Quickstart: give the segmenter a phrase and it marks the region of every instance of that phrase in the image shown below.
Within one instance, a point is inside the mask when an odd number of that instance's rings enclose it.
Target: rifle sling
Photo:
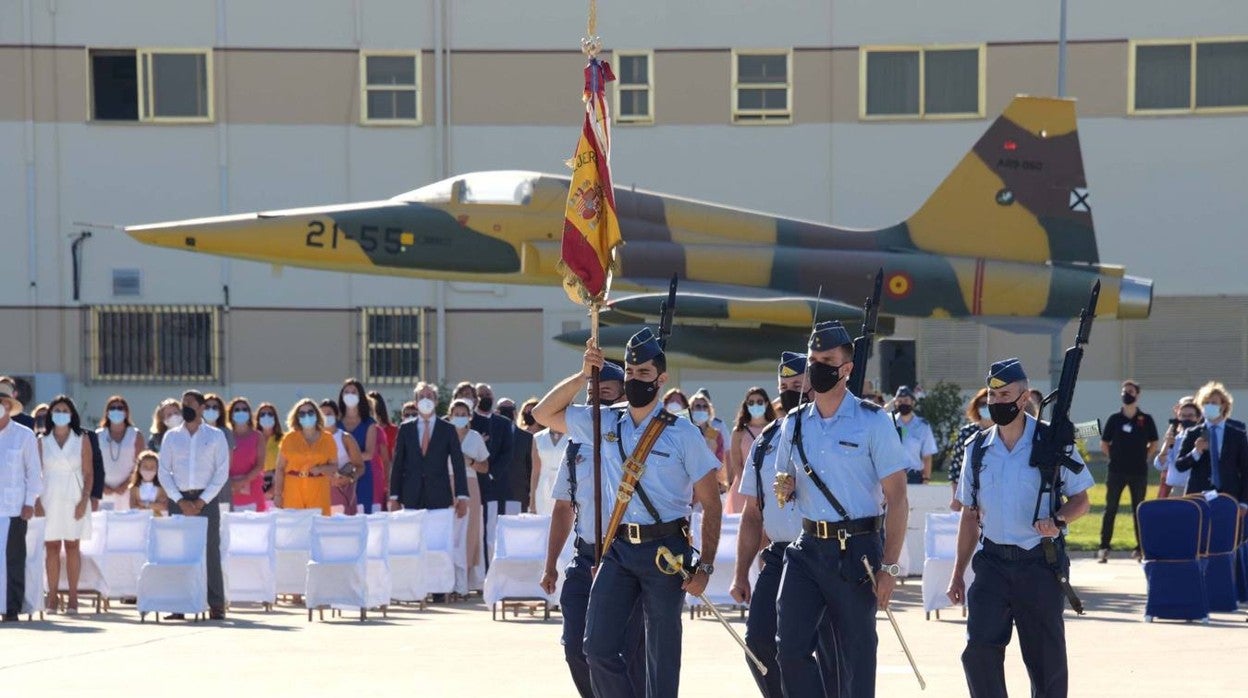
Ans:
[[[765,501],[762,476],[762,465],[771,441],[779,430],[782,420],[776,420],[766,427],[756,439],[754,448],[753,467],[755,472],[756,486],[756,498],[761,520]]]
[[[810,464],[803,447],[801,432],[803,409],[799,408],[796,415],[796,423],[792,439],[792,446],[796,447],[805,472],[812,482],[825,498],[842,518],[847,521],[851,519],[847,511],[827,486]]]
[[[625,465],[630,459],[644,466],[645,461],[664,430],[671,424],[675,423],[676,417],[665,410],[660,410],[658,414],[652,419],[643,432],[631,456],[626,454],[624,450],[622,434],[622,425],[625,411],[620,411],[616,426],[616,444],[620,454],[622,471],[626,473]],[[634,490],[639,497],[644,507],[656,523],[663,523],[660,515],[643,488],[639,476],[634,485]]]

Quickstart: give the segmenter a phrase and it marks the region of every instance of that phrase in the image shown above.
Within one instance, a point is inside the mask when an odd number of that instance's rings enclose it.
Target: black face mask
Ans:
[[[832,365],[824,363],[814,362],[809,365],[808,370],[810,382],[813,389],[816,393],[825,393],[831,391],[837,384],[840,380],[839,370],[842,365]]]
[[[657,393],[658,387],[658,380],[650,381],[644,381],[637,379],[630,379],[625,381],[624,388],[625,395],[631,407],[643,407],[651,403]]]
[[[498,413],[509,420],[514,420],[515,416],[515,407],[499,407]]]
[[[1132,394],[1124,393],[1122,395],[1122,401],[1124,405],[1131,405],[1135,403],[1138,397]]]
[[[1005,426],[1013,422],[1020,412],[1020,408],[1018,404],[1014,402],[1008,403],[989,403],[988,408],[990,417],[994,423],[1000,426]]]
[[[481,397],[478,399],[477,408],[483,412],[489,412],[493,405],[493,397]]]
[[[796,390],[785,390],[780,393],[780,399],[782,408],[787,412],[791,411],[799,405],[801,401],[801,393]]]
[[[181,409],[181,415],[184,421],[188,423],[194,422],[198,417],[198,413],[196,409],[185,404]]]
[[[900,414],[904,416],[911,414],[915,406],[907,404],[900,404],[896,406],[896,411]]]

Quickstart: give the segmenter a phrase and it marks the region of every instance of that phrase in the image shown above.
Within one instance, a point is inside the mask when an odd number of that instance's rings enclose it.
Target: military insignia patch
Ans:
[[[613,443],[617,441],[617,435],[613,432],[605,432],[603,435],[603,439],[608,442]]]

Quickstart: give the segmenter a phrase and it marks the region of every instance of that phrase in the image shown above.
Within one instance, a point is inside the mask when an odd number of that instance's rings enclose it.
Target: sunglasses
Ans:
[[[127,410],[126,406],[121,404],[111,404],[106,408],[109,410]]]
[[[301,411],[297,413],[297,417],[311,416],[315,416],[318,412],[308,411]]]

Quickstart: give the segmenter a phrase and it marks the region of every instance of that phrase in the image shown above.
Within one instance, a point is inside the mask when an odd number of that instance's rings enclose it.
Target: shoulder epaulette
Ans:
[[[860,406],[869,411],[874,412],[878,412],[881,410],[881,406],[870,400],[863,398],[859,398],[859,402]]]

